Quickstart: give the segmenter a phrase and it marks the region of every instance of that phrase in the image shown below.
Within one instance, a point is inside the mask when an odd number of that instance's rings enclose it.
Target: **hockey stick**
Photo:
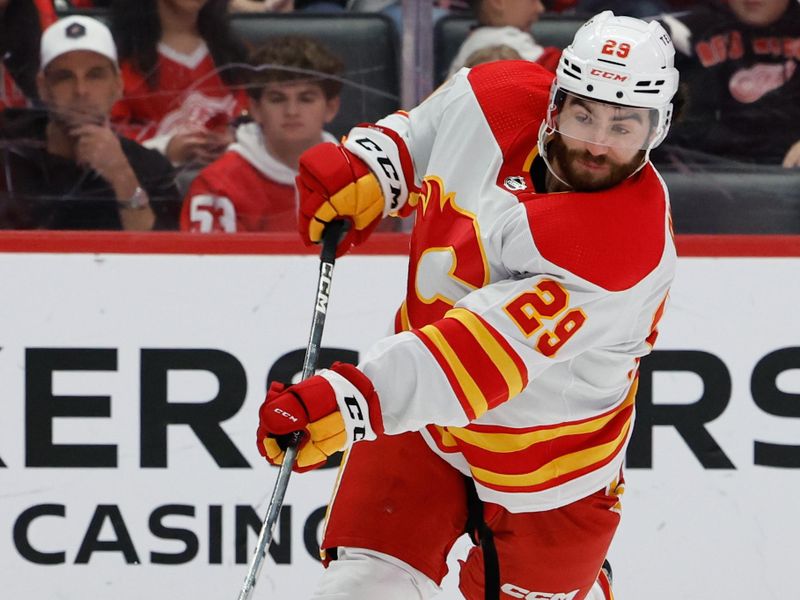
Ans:
[[[329,297],[337,247],[346,225],[346,221],[334,221],[325,228],[320,259],[320,268],[314,314],[302,370],[302,380],[311,377],[316,370]],[[273,530],[281,510],[293,466],[296,459],[302,433],[294,432],[290,444],[285,451],[284,460],[280,467],[267,512],[260,531],[256,547],[250,562],[249,568],[237,600],[246,600],[250,599],[273,536]]]

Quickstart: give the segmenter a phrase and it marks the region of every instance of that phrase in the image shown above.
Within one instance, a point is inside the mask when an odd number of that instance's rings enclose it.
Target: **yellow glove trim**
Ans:
[[[315,446],[319,448],[326,456],[329,456],[344,449],[347,439],[346,433],[344,429],[328,439],[315,442]]]
[[[372,173],[368,173],[330,197],[330,202],[337,211],[339,215],[353,218],[355,230],[362,230],[372,223],[383,211],[384,199],[377,179]]]
[[[322,463],[323,463],[327,460],[327,456],[312,443],[310,442],[303,447],[298,453],[296,463],[299,468],[304,468]]]
[[[347,440],[344,421],[340,412],[337,411],[307,426],[310,437],[309,441],[300,449],[297,455],[297,466],[303,468],[325,462],[329,456],[343,449]],[[281,449],[276,440],[268,437],[263,440],[262,444],[266,451],[269,461],[273,464],[282,465],[286,453]]]
[[[383,214],[384,201],[378,180],[372,173],[368,173],[331,196],[329,200],[324,203],[318,208],[309,224],[309,239],[313,242],[320,242],[326,224],[338,217],[352,217],[354,228],[359,231],[365,229]]]
[[[317,421],[310,423],[307,427],[310,435],[311,443],[321,448],[332,448],[327,454],[331,454],[342,449],[346,442],[346,437],[344,421],[341,414],[338,410],[328,415]]]
[[[310,436],[310,441],[300,449],[297,458],[297,463],[300,469],[326,461],[329,456],[344,448],[347,439],[343,419],[340,412],[336,411],[317,421],[311,423],[307,426]]]
[[[283,463],[285,452],[280,447],[275,439],[267,437],[263,440],[262,444],[267,453],[268,459],[272,464],[277,464],[279,465]]]
[[[335,219],[339,214],[330,202],[326,202],[319,207],[309,225],[309,239],[313,242],[319,242],[322,238],[323,232],[326,224]]]

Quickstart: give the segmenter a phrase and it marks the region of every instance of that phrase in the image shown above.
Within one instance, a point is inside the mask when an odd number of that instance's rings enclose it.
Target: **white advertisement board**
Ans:
[[[238,594],[276,476],[258,454],[255,443],[256,416],[269,377],[284,378],[299,372],[312,314],[318,266],[315,256],[232,256],[15,253],[0,255],[0,277],[4,281],[0,314],[0,597],[45,600],[233,599]],[[800,299],[800,258],[682,258],[655,355],[643,363],[636,433],[630,450],[622,525],[611,551],[618,600],[735,600],[796,596],[793,567],[800,550],[800,322],[795,315]],[[397,256],[351,256],[337,263],[325,332],[323,360],[353,358],[388,331],[405,286],[405,259]],[[273,545],[253,598],[307,598],[323,568],[315,558],[318,530],[337,470],[329,468],[292,477]],[[440,599],[460,598],[449,576]]]

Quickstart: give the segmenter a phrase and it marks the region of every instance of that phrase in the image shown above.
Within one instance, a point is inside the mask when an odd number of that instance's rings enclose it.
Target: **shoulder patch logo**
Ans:
[[[511,191],[518,191],[525,190],[527,187],[525,180],[523,176],[510,176],[505,179],[504,183],[504,187]]]

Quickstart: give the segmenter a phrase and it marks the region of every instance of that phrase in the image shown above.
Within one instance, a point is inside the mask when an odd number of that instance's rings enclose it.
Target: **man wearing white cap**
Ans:
[[[171,224],[164,199],[172,200],[175,207],[179,206],[171,165],[157,153],[116,135],[110,127],[108,115],[112,106],[121,95],[122,83],[117,62],[117,52],[111,33],[105,25],[94,19],[82,16],[71,16],[55,22],[42,34],[40,71],[37,76],[37,88],[48,117],[31,119],[29,114],[20,118],[18,110],[5,115],[0,128],[7,139],[40,139],[44,148],[31,148],[11,143],[6,187],[11,198],[18,200],[11,226],[63,229],[111,229],[146,230]],[[159,206],[157,214],[151,201],[157,197]],[[25,196],[28,206],[20,206],[18,199]],[[32,197],[49,200],[30,203]]]

